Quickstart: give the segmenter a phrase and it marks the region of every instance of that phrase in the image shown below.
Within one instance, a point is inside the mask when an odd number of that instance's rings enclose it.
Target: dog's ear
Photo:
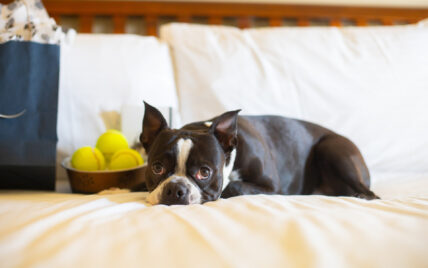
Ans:
[[[230,152],[236,146],[237,140],[237,125],[238,113],[242,110],[237,110],[235,111],[230,111],[223,114],[213,119],[213,122],[210,128],[210,130],[215,136],[219,142],[223,149],[225,153]]]
[[[143,130],[140,136],[140,141],[148,154],[150,147],[157,136],[162,130],[168,128],[167,122],[161,113],[154,107],[145,102],[144,101],[145,107],[145,112],[143,122]]]

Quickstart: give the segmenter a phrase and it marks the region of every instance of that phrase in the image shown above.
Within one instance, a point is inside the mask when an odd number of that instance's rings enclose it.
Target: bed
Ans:
[[[426,50],[428,21],[418,22],[428,17],[428,9],[397,8],[190,2],[44,1],[45,7],[60,24],[74,26],[79,31],[72,46],[62,48],[58,125],[58,163],[80,145],[92,140],[106,127],[127,126],[132,141],[140,130],[140,117],[134,116],[128,123],[118,117],[141,112],[138,106],[141,98],[151,97],[154,103],[168,103],[165,113],[174,113],[173,126],[241,105],[246,113],[274,113],[286,103],[285,115],[318,122],[352,138],[360,148],[368,162],[372,177],[372,190],[382,199],[370,201],[349,197],[259,195],[238,197],[189,206],[152,206],[145,201],[146,192],[117,191],[113,193],[86,195],[71,193],[63,170],[57,166],[57,192],[0,190],[0,267],[329,267],[428,267],[428,213],[428,152],[426,107],[428,78],[426,71],[428,56]],[[235,87],[234,80],[240,81],[249,96],[240,93],[224,98]],[[125,34],[136,21],[139,34],[157,36],[161,39]],[[110,73],[109,80],[88,75],[94,70]],[[229,65],[233,69],[243,65],[240,73],[223,72]],[[260,88],[273,90],[270,98],[260,95]],[[90,34],[101,29],[118,35]],[[404,81],[413,86],[403,91],[399,86]],[[308,29],[303,35],[300,27],[275,28],[279,26],[301,26]],[[383,79],[377,79],[375,70],[382,70]],[[122,77],[124,71],[140,81]],[[87,112],[97,116],[79,120]],[[114,87],[122,82],[125,86],[118,92]],[[356,109],[355,103],[364,104],[364,109]],[[290,70],[283,62],[289,62],[295,67]],[[318,43],[318,50],[306,45]],[[202,102],[205,110],[195,109]],[[375,103],[388,99],[381,107]],[[174,21],[186,23],[162,25]],[[188,22],[198,22],[208,25],[195,25]],[[77,133],[86,130],[85,138]],[[373,84],[381,89],[373,92]],[[102,91],[105,98],[96,98]],[[72,118],[70,110],[79,115]],[[193,77],[189,77],[188,70],[192,70]],[[391,27],[369,27],[384,25]]]
[[[426,251],[428,216],[427,177],[411,183],[411,188],[407,182],[400,185],[375,185],[374,191],[383,196],[383,200],[368,201],[346,197],[304,196],[245,196],[198,205],[184,206],[151,206],[143,201],[147,193],[120,193],[112,195],[85,195],[38,192],[2,192],[0,196],[1,227],[0,238],[0,256],[3,267],[197,267],[398,267],[425,267],[428,261]],[[414,193],[407,188],[418,189]]]

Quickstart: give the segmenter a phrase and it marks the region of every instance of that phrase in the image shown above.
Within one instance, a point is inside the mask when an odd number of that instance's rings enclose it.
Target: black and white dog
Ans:
[[[357,147],[348,139],[320,126],[308,122],[276,116],[238,116],[239,111],[230,111],[207,121],[191,123],[179,129],[170,129],[161,113],[155,108],[145,102],[145,113],[143,121],[143,130],[140,140],[148,155],[148,164],[145,176],[145,183],[150,193],[146,201],[155,204],[198,204],[223,198],[249,194],[273,194],[296,195],[321,194],[335,196],[353,196],[368,199],[379,198],[369,189],[370,179],[369,173],[362,156]]]

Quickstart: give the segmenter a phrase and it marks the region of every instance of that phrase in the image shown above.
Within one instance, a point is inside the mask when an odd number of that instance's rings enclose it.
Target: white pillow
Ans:
[[[422,23],[418,25],[386,27],[342,28],[324,27],[288,28],[268,28],[244,30],[222,26],[205,26],[185,24],[171,24],[161,28],[161,38],[170,44],[175,67],[181,114],[183,122],[206,119],[224,111],[241,108],[243,114],[275,114],[298,118],[318,123],[348,137],[357,144],[365,157],[372,172],[428,172],[428,27]]]
[[[158,107],[177,107],[177,101],[173,71],[168,46],[152,37],[142,37],[134,35],[111,35],[79,34],[71,44],[63,44],[61,48],[61,59],[58,122],[57,130],[58,134],[58,162],[70,155],[78,148],[86,145],[94,146],[99,135],[109,128],[122,129],[131,146],[136,140],[141,131],[144,109],[143,100]],[[62,168],[58,168],[57,177],[63,177]]]

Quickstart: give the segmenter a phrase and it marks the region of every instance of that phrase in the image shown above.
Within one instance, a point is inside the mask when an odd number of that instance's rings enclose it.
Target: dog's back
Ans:
[[[243,178],[248,177],[249,173],[261,173],[261,169],[265,170],[263,176],[272,178],[274,181],[278,181],[280,186],[274,191],[281,194],[298,194],[302,193],[304,180],[303,179],[306,161],[313,146],[324,136],[333,132],[322,127],[306,122],[294,119],[278,116],[240,116],[238,119],[238,136],[237,155],[234,169],[236,169]],[[244,171],[249,164],[253,167],[246,172]]]
[[[325,194],[340,195],[349,193],[354,195],[354,189],[347,188],[362,188],[353,186],[353,179],[369,187],[369,174],[359,150],[351,141],[325,128],[315,124],[299,120],[278,116],[238,116],[238,137],[237,154],[234,167],[235,174],[239,174],[240,178],[258,184],[264,185],[274,193],[285,194],[310,194],[325,191]],[[329,168],[331,161],[340,156],[337,160],[334,168]],[[362,176],[343,180],[337,177],[355,177],[354,172]],[[335,174],[336,170],[342,170],[342,174]],[[329,182],[325,186],[327,178],[322,177],[328,177]]]

